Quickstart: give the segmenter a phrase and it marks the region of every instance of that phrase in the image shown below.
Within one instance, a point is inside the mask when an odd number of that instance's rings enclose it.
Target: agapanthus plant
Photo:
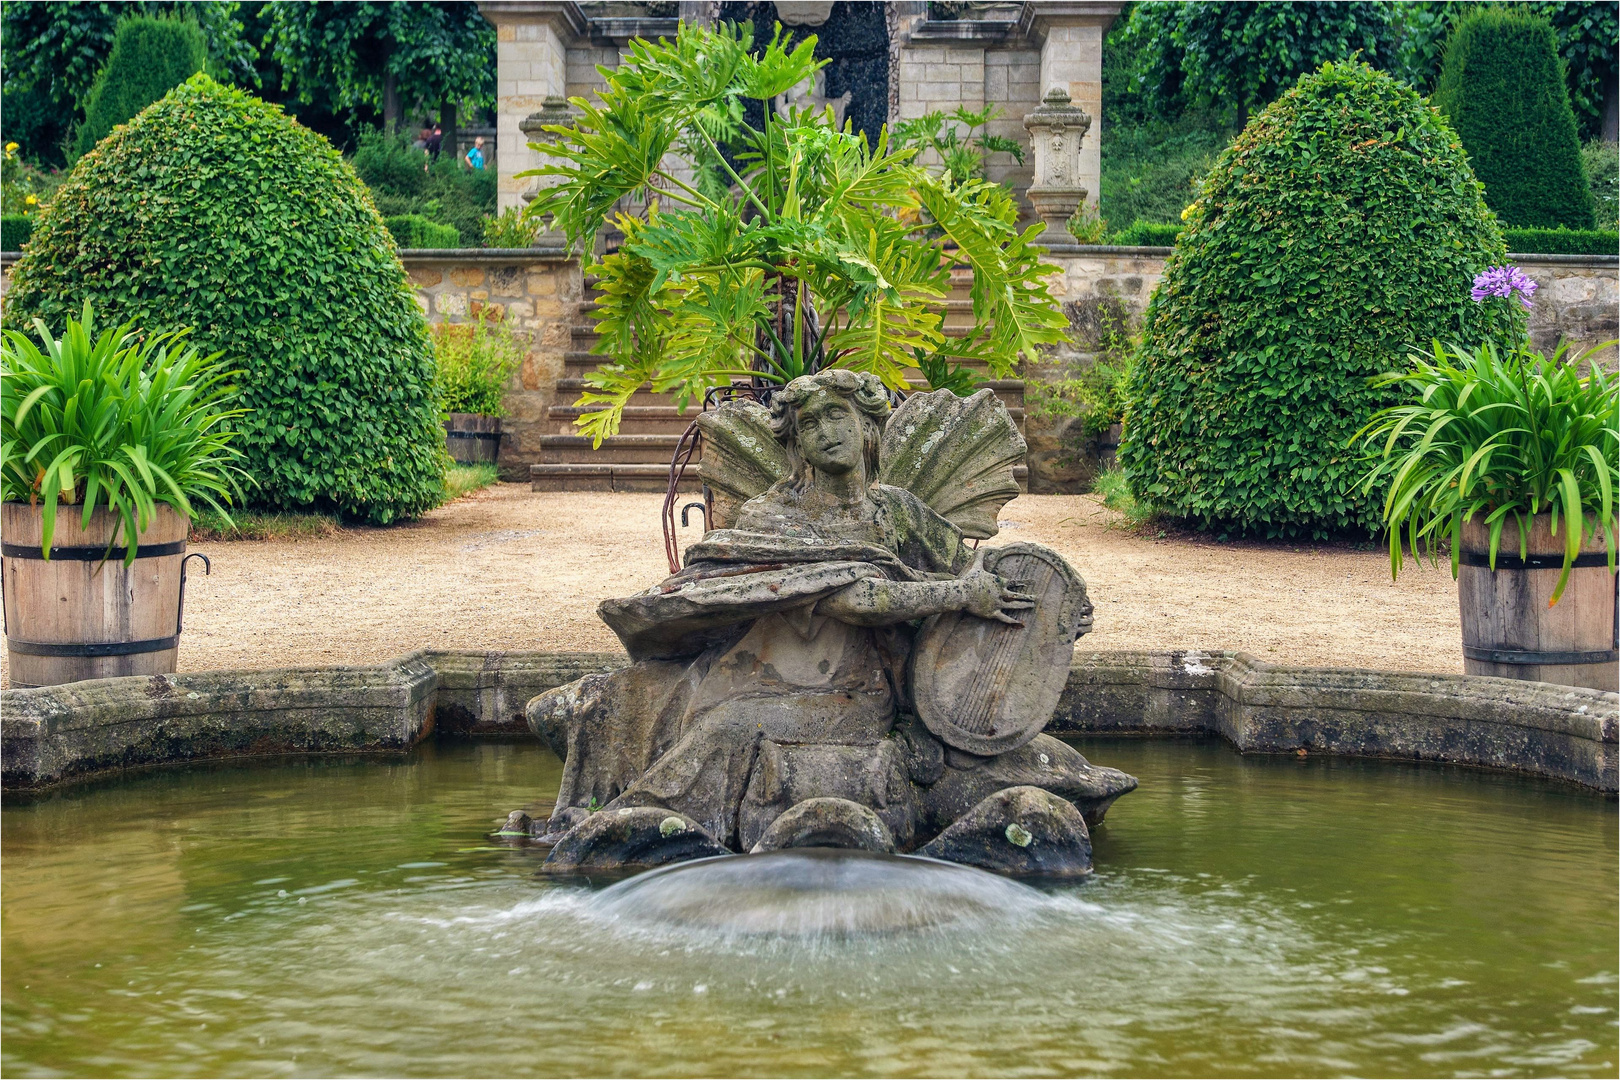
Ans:
[[[575,98],[576,122],[545,127],[550,139],[530,145],[553,162],[529,173],[546,184],[528,207],[530,217],[550,215],[572,243],[587,251],[610,220],[624,235],[618,251],[590,262],[601,291],[596,313],[604,360],[578,404],[592,408],[575,422],[599,443],[617,431],[624,406],[641,385],[676,392],[682,403],[736,379],[772,385],[833,365],[875,373],[894,389],[910,386],[909,372],[949,386],[971,382],[946,360],[980,359],[996,378],[1010,375],[1019,356],[1061,339],[1067,323],[1048,289],[1035,238],[1042,226],[1019,231],[1017,203],[1006,188],[976,178],[932,173],[913,163],[914,150],[893,150],[885,132],[872,146],[862,134],[835,128],[830,110],[777,112],[774,99],[808,80],[824,64],[814,58],[815,37],[789,50],[780,35],[756,53],[750,29],[725,26],[712,30],[687,24],[673,42],[635,40],[593,103]],[[940,311],[957,260],[971,267],[974,329],[965,340],[947,340]],[[745,121],[746,103],[764,103],[759,127]],[[645,202],[640,217],[624,212],[626,196]]]
[[[1476,302],[1484,302],[1491,298],[1511,299],[1516,296],[1525,310],[1532,309],[1531,298],[1540,286],[1517,266],[1505,265],[1490,267],[1475,277],[1471,291],[1471,297]]]
[[[1522,342],[1503,350],[1490,342],[1475,350],[1434,343],[1432,356],[1412,356],[1409,370],[1380,375],[1374,385],[1407,387],[1416,399],[1381,411],[1357,435],[1372,466],[1361,482],[1365,492],[1389,482],[1383,510],[1393,576],[1402,568],[1403,542],[1415,556],[1424,551],[1433,559],[1448,542],[1454,577],[1460,564],[1463,522],[1478,518],[1489,530],[1489,561],[1493,569],[1504,538],[1524,558],[1533,518],[1549,514],[1551,532],[1565,541],[1563,571],[1550,600],[1560,599],[1575,559],[1588,538],[1603,536],[1612,573],[1616,565],[1616,491],[1620,484],[1616,463],[1620,453],[1620,391],[1593,356],[1606,345],[1569,359],[1562,346],[1548,359]]]

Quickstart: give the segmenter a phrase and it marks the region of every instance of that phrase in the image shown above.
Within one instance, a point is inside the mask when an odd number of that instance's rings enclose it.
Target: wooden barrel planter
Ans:
[[[1520,560],[1517,532],[1511,524],[1504,528],[1494,572],[1488,567],[1489,530],[1477,521],[1464,523],[1458,582],[1465,672],[1607,690],[1620,690],[1620,626],[1616,620],[1617,578],[1609,573],[1602,538],[1591,538],[1582,549],[1558,604],[1548,607],[1563,564],[1563,534],[1553,537],[1548,516],[1534,520],[1525,558]]]
[[[0,503],[0,549],[3,553],[5,635],[12,687],[46,686],[87,679],[170,673],[176,670],[186,559],[205,557],[185,554],[189,523],[181,513],[160,504],[148,529],[141,534],[134,564],[124,567],[124,546],[107,547],[118,533],[119,519],[105,509],[95,510],[88,528],[82,528],[79,507],[59,507],[50,560],[41,558],[42,519],[40,510],[25,503]]]
[[[501,439],[501,417],[480,414],[449,413],[445,422],[447,448],[453,460],[460,464],[496,463]]]

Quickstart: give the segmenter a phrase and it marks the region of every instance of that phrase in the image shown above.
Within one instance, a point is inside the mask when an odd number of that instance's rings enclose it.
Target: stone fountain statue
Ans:
[[[686,552],[684,570],[640,594],[603,603],[598,612],[628,649],[632,665],[551,690],[528,703],[529,725],[566,761],[557,803],[541,839],[554,843],[545,870],[575,873],[725,854],[811,846],[922,854],[1011,873],[1082,875],[1092,867],[1088,827],[1137,782],[1120,771],[1092,766],[1076,750],[1043,733],[1065,683],[1075,638],[1090,629],[1092,609],[1082,580],[1057,553],[1028,542],[973,550],[963,541],[994,536],[997,510],[1019,492],[1012,473],[1026,447],[1006,409],[988,389],[963,399],[947,391],[913,395],[895,411],[875,376],[836,369],[791,381],[766,407],[735,401],[702,415],[704,480],[712,495],[710,530]]]

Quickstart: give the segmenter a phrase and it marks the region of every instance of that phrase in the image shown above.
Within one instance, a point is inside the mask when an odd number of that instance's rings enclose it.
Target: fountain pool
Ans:
[[[0,1060],[7,1075],[1341,1075],[1611,1075],[1617,1067],[1616,804],[1555,782],[1457,768],[1320,758],[1242,757],[1219,742],[1080,739],[1081,752],[1140,777],[1141,788],[1094,832],[1098,872],[1081,884],[1020,884],[954,865],[790,852],[683,865],[612,885],[537,878],[542,853],[485,839],[505,811],[557,786],[559,761],[532,743],[442,742],[401,758],[314,758],[163,769],[67,789],[4,807]]]

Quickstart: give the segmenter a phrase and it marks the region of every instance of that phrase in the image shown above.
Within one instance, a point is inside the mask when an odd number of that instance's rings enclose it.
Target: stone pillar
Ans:
[[[479,10],[496,27],[498,40],[497,123],[498,210],[524,206],[523,195],[534,187],[534,179],[518,180],[516,174],[537,167],[538,161],[519,125],[529,116],[542,110],[548,98],[566,97],[567,46],[585,33],[587,23],[577,3],[546,0],[481,0]]]
[[[1102,44],[1104,36],[1121,9],[1122,4],[1099,2],[1044,2],[1033,3],[1035,31],[1043,36],[1040,91],[1043,99],[1055,87],[1064,90],[1072,104],[1091,117],[1092,123],[1080,155],[1078,182],[1089,192],[1088,200],[1095,207],[1100,191],[1100,156],[1102,89]]]

